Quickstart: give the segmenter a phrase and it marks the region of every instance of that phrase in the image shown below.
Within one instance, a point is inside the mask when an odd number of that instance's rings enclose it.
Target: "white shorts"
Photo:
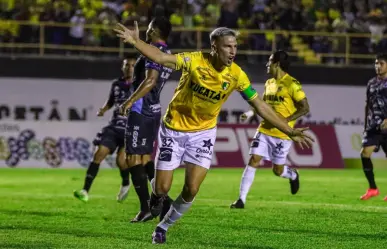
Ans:
[[[250,147],[250,155],[252,154],[260,156],[265,160],[270,161],[274,164],[278,165],[282,165],[286,164],[286,159],[292,144],[292,140],[281,139],[257,132],[256,133]]]
[[[211,165],[213,150],[216,138],[216,128],[214,128],[207,130],[195,132],[182,132],[169,129],[162,123],[159,130],[157,151],[155,159],[155,168],[159,170],[173,170],[179,167],[182,163],[187,162],[209,169]]]

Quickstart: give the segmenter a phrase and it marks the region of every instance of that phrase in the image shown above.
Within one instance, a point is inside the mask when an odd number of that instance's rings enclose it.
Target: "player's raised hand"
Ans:
[[[119,109],[120,115],[125,116],[129,115],[128,114],[128,110],[131,108],[132,104],[130,103],[122,103],[124,104],[120,105]]]
[[[104,116],[105,111],[104,111],[103,107],[102,109],[101,107],[97,113],[97,116],[101,117]]]
[[[253,115],[254,117],[254,111],[250,110],[246,112],[245,111],[242,115],[241,113],[240,120],[242,122],[247,122]]]
[[[133,45],[140,39],[139,36],[139,31],[137,21],[135,21],[134,24],[134,29],[130,29],[126,28],[123,24],[119,23],[118,23],[116,28],[113,30],[117,33],[116,35],[121,38],[122,38],[125,43],[129,43]]]
[[[383,132],[387,131],[387,119],[384,119],[381,125],[380,124],[380,128]]]
[[[298,128],[294,129],[290,137],[293,141],[298,143],[302,150],[303,148],[304,150],[304,146],[307,148],[309,148],[312,144],[314,141],[314,139],[309,135],[305,133],[304,132],[309,129],[309,127],[306,127],[302,128]]]

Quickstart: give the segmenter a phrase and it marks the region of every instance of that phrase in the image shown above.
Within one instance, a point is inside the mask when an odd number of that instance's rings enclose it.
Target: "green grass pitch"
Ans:
[[[301,188],[299,193],[293,197],[290,193],[288,180],[275,177],[269,169],[262,169],[258,171],[244,210],[229,210],[229,204],[237,198],[242,169],[211,169],[190,211],[167,232],[167,245],[151,245],[151,235],[157,223],[156,220],[139,224],[131,224],[127,222],[137,214],[139,205],[135,191],[131,187],[128,199],[121,205],[114,200],[120,185],[119,170],[111,169],[101,170],[90,193],[89,203],[83,203],[72,197],[72,191],[82,186],[85,170],[79,169],[0,169],[0,248],[32,248],[36,249],[61,248],[69,249],[78,248],[137,248],[217,248],[352,248],[387,248],[387,202],[382,200],[387,193],[387,170],[378,169],[375,173],[381,192],[380,196],[368,201],[360,201],[359,197],[368,188],[362,170],[312,170],[300,169]],[[182,187],[184,170],[177,170],[175,174],[171,196],[176,197]]]

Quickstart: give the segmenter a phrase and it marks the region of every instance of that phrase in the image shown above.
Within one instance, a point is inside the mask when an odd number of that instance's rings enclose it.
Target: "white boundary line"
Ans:
[[[246,205],[248,206],[246,210],[252,210],[257,207],[278,206],[298,206],[304,208],[310,208],[314,209],[323,207],[326,208],[344,210],[351,210],[366,211],[381,212],[385,213],[387,210],[387,202],[384,202],[379,196],[374,198],[380,198],[380,202],[386,203],[386,206],[365,205],[366,201],[362,201],[358,200],[360,204],[349,204],[327,203],[306,202],[294,201],[281,201],[259,200],[248,200]],[[14,196],[23,197],[30,197],[34,199],[66,198],[73,199],[75,200],[71,192],[68,194],[50,194],[40,193],[36,194],[25,192],[14,192],[10,193],[0,192],[0,197],[10,197]],[[218,203],[229,205],[234,200],[230,200],[211,198],[204,198],[198,197],[194,202],[200,204],[211,202],[209,203]],[[89,202],[91,203],[94,199],[104,199],[111,200],[115,203],[115,195],[97,195],[91,194]],[[131,203],[131,201],[135,201],[137,204],[137,197],[130,196],[124,203]]]

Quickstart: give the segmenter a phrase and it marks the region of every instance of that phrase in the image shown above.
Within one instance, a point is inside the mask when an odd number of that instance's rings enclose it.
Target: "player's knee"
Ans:
[[[116,163],[119,168],[122,169],[126,169],[127,167],[126,161],[125,157],[121,158],[123,157],[117,157],[116,159]]]
[[[169,184],[165,182],[160,182],[162,183],[157,182],[154,187],[155,188],[154,191],[155,191],[157,195],[164,195],[168,194],[169,190],[170,190],[170,186]]]
[[[261,160],[261,156],[256,155],[252,154],[250,157],[249,164],[249,166],[257,168],[258,167]]]
[[[272,169],[274,174],[277,176],[280,176],[283,172],[283,166],[275,165],[273,165]]]
[[[183,190],[183,198],[188,201],[191,199],[193,199],[195,197],[199,190],[199,186],[195,184],[185,184]]]

